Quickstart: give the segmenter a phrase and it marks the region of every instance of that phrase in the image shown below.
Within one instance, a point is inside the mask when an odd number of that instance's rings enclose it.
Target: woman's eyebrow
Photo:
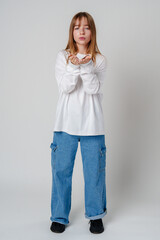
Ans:
[[[80,24],[76,24],[75,26],[80,26]],[[90,26],[87,24],[83,25],[86,26]]]

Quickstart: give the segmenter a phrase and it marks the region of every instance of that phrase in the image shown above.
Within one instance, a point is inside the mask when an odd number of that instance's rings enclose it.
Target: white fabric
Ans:
[[[76,135],[100,135],[105,134],[105,129],[103,113],[102,104],[103,93],[102,92],[102,86],[106,76],[106,69],[107,65],[105,56],[98,53],[96,56],[96,64],[94,67],[92,59],[87,63],[85,64],[76,65],[72,64],[69,59],[69,64],[66,63],[66,59],[68,58],[68,53],[64,49],[59,51],[56,58],[55,69],[55,77],[58,85],[59,95],[56,112],[56,116],[54,126],[54,131],[64,131],[69,134]],[[78,53],[76,57],[81,58],[86,55]]]

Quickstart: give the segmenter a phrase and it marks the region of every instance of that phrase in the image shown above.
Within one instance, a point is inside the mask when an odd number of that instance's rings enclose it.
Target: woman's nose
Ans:
[[[80,33],[83,33],[84,31],[83,27],[81,30],[80,28]]]

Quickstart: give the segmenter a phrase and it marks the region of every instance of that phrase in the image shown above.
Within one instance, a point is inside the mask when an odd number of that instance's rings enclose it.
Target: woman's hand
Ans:
[[[80,59],[75,55],[74,54],[70,54],[68,57],[72,63],[76,65],[83,64],[84,64],[90,61],[91,57],[91,54],[87,54],[84,58]]]
[[[76,55],[72,54],[71,53],[68,57],[72,64],[79,65],[80,63],[80,61],[78,60],[80,60]]]
[[[89,62],[91,59],[91,54],[87,54],[84,58],[80,59],[80,64],[84,64]]]

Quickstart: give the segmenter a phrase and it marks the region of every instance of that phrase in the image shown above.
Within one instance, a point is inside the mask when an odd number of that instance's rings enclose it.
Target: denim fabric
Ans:
[[[73,171],[75,158],[78,147],[78,141],[80,141],[80,145],[83,167],[83,171],[85,191],[85,217],[89,219],[98,219],[104,217],[107,213],[106,202],[106,184],[105,180],[106,158],[106,154],[105,135],[83,136],[75,135],[71,135],[65,132],[61,131],[53,131],[53,141],[50,146],[51,150],[51,158],[52,180],[51,207],[51,216],[49,220],[65,224],[69,224],[69,215],[71,208],[72,179],[72,175]]]

